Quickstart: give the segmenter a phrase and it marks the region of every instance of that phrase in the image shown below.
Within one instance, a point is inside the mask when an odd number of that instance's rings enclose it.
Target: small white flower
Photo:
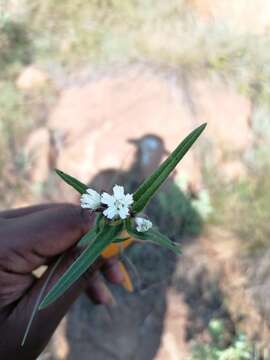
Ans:
[[[140,217],[136,217],[135,220],[137,226],[136,229],[139,232],[145,232],[152,228],[152,223],[151,221]]]
[[[87,189],[85,194],[82,195],[80,200],[82,209],[83,208],[88,208],[94,210],[95,210],[100,207],[101,203],[101,195],[97,192],[95,190],[88,188],[90,189]]]
[[[108,207],[103,213],[107,218],[112,219],[119,216],[122,219],[126,219],[129,215],[129,208],[130,206],[133,202],[133,195],[131,194],[124,194],[124,187],[117,185],[115,185],[113,189],[113,195],[109,195],[109,194],[104,192],[101,197],[101,203],[102,203],[108,206]]]

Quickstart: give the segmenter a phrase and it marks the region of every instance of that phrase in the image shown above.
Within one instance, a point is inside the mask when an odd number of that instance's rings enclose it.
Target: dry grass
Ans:
[[[268,220],[270,207],[269,168],[265,168],[256,176],[251,177],[247,180],[240,182],[225,184],[220,180],[209,181],[209,187],[211,190],[213,204],[215,211],[212,217],[212,222],[219,225],[223,226],[237,234],[242,241],[242,250],[246,253],[253,254],[257,251],[259,252],[269,247],[270,225]]]

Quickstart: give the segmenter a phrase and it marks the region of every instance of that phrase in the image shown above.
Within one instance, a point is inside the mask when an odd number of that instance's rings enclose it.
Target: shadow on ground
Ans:
[[[172,286],[181,294],[188,308],[188,323],[185,330],[187,342],[196,335],[204,333],[209,321],[213,315],[221,315],[226,318],[228,314],[224,309],[217,279],[208,279],[206,270],[197,266],[194,260],[189,264],[165,249],[149,244],[144,245],[136,244],[123,253],[123,258],[132,275],[136,290],[131,294],[118,287],[110,287],[117,301],[117,305],[109,308],[91,304],[86,297],[82,297],[74,306],[67,319],[66,335],[69,346],[68,360],[92,358],[96,360],[148,360],[155,359],[160,348],[167,307],[167,292]],[[145,212],[162,231],[187,248],[196,241],[202,230],[202,219],[192,206],[191,199],[197,195],[191,192],[186,196],[176,184],[172,175],[163,186],[162,191],[151,202]],[[111,191],[113,184],[124,184],[128,191],[133,192],[143,180],[147,176],[157,167],[166,152],[162,140],[154,135],[147,135],[142,138],[133,142],[137,148],[135,160],[128,171],[123,171],[116,169],[108,169],[98,174],[90,181],[89,185],[97,190]],[[182,261],[184,265],[178,277],[174,278],[177,264]],[[192,277],[187,275],[192,265]],[[193,271],[199,268],[199,273]],[[158,357],[162,360],[166,357]]]

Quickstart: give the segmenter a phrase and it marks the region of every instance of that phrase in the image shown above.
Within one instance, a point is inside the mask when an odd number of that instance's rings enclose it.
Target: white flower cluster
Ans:
[[[113,196],[105,192],[100,195],[99,193],[92,189],[87,189],[85,194],[81,195],[81,207],[90,209],[95,211],[103,205],[107,206],[103,212],[103,215],[110,219],[110,220],[118,218],[125,219],[130,215],[130,207],[134,202],[132,194],[124,194],[124,187],[117,185],[113,186]],[[137,217],[135,220],[137,227],[136,226],[137,231],[142,232],[148,231],[152,226],[152,222],[143,218]]]
[[[145,232],[152,228],[152,223],[151,221],[140,217],[136,217],[135,220],[137,226],[136,229],[139,232]]]
[[[103,213],[107,218],[112,219],[119,216],[122,219],[126,219],[129,215],[130,205],[132,205],[134,201],[133,200],[133,195],[131,194],[124,194],[124,189],[122,186],[116,185],[113,188],[113,195],[104,192],[101,196],[101,203],[107,205],[107,208]]]
[[[84,193],[81,197],[81,207],[90,209],[95,210],[99,208],[101,204],[101,195],[94,190],[92,189],[87,189],[85,195]]]

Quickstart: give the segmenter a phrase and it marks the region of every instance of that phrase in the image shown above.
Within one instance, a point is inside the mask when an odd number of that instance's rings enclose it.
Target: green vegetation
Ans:
[[[215,211],[212,215],[212,221],[216,224],[222,225],[236,233],[243,241],[243,247],[250,252],[256,250],[260,251],[261,249],[269,246],[270,224],[268,220],[269,216],[270,193],[269,182],[269,168],[265,167],[258,174],[244,181],[226,184],[219,181],[209,181],[208,185],[211,191]]]
[[[7,20],[0,23],[0,45],[1,49],[0,66],[1,72],[6,73],[6,75],[12,75],[12,72],[23,65],[28,64],[31,60],[31,54],[28,36],[25,24],[7,19]]]
[[[263,93],[268,99],[269,89],[267,82],[262,82],[269,77],[269,54],[265,49],[269,48],[270,39],[266,36],[257,36],[238,34],[231,28],[214,23],[204,23],[192,12],[184,0],[155,1],[151,0],[94,0],[87,3],[81,0],[60,0],[56,2],[52,0],[41,2],[31,0],[24,4],[25,9],[24,14],[20,22],[10,14],[9,18],[16,34],[16,28],[24,27],[16,47],[17,54],[13,53],[12,60],[18,58],[24,61],[28,59],[30,52],[32,60],[43,63],[52,60],[69,68],[90,64],[103,65],[114,63],[124,64],[138,60],[146,61],[156,65],[167,67],[183,65],[194,70],[215,72],[223,76],[229,76],[237,82],[239,89],[250,94]],[[20,49],[25,43],[23,57]],[[260,90],[256,85],[260,80]]]
[[[149,209],[148,211],[150,215],[163,231],[165,231],[171,237],[178,241],[180,237],[184,235],[195,236],[201,232],[202,228],[202,218],[200,215],[192,205],[191,200],[179,187],[174,184],[170,185],[164,191],[159,193],[155,199],[149,204]]]
[[[14,194],[14,187],[18,192],[23,185],[23,181],[22,177],[24,161],[23,154],[21,150],[23,145],[21,140],[28,130],[29,122],[24,122],[24,118],[27,114],[26,106],[23,106],[23,98],[22,96],[11,83],[3,84],[0,81],[0,127],[1,131],[0,144],[0,165],[1,183],[0,187],[1,191],[0,200],[3,204],[8,205],[12,203],[16,194]]]
[[[200,73],[217,74],[225,78],[236,86],[238,90],[253,98],[257,103],[266,105],[269,110],[270,87],[267,80],[269,76],[269,54],[266,50],[270,44],[269,36],[236,33],[234,29],[214,23],[204,23],[192,12],[184,0],[155,1],[151,0],[97,0],[86,3],[81,0],[54,1],[50,0],[41,3],[34,0],[30,0],[29,15],[33,20],[29,26],[32,34],[35,60],[41,63],[53,59],[68,68],[77,68],[91,63],[100,66],[105,66],[112,63],[125,64],[136,61],[148,62],[156,66],[167,68],[183,66],[187,69]]]
[[[246,338],[244,334],[240,334],[234,337],[229,345],[224,345],[224,326],[223,322],[219,320],[214,319],[210,321],[208,329],[211,338],[209,344],[201,343],[196,343],[193,348],[192,355],[189,360],[248,360],[253,358],[253,351],[251,345]]]

